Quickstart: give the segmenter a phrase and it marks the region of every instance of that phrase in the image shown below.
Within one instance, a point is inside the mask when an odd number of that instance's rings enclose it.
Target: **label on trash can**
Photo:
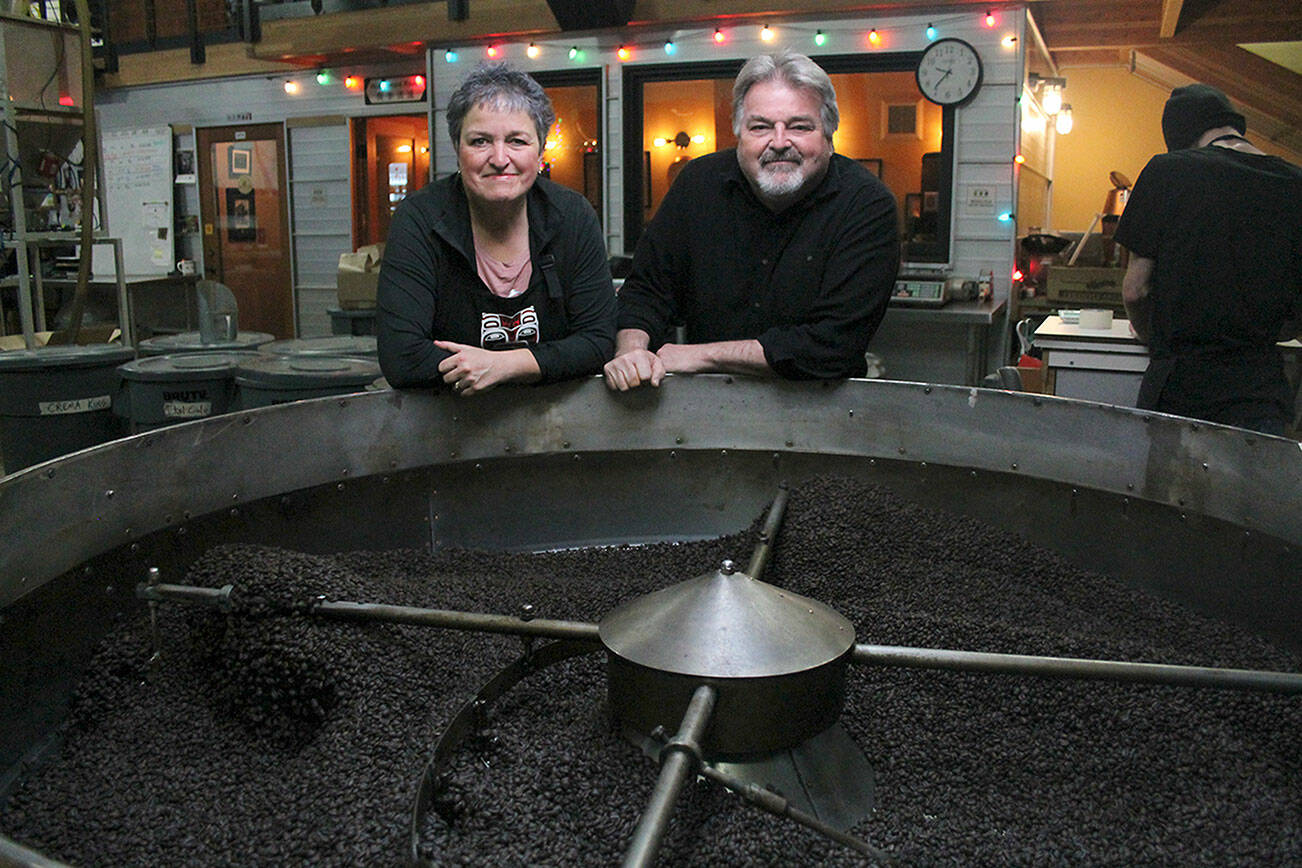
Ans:
[[[162,409],[164,418],[182,418],[189,419],[206,417],[212,414],[212,401],[164,401]]]
[[[110,394],[94,397],[38,402],[38,410],[40,416],[82,413],[111,409],[112,401]]]

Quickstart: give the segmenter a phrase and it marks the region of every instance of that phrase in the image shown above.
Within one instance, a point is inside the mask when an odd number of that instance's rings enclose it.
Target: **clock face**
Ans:
[[[932,102],[945,106],[962,104],[974,96],[982,81],[982,64],[977,51],[968,43],[960,39],[946,38],[934,42],[925,50],[916,70],[916,82],[924,96]]]

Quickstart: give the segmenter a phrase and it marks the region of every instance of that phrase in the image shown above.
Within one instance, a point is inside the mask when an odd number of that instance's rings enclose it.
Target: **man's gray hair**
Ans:
[[[504,62],[483,62],[474,69],[455,91],[449,101],[446,116],[450,137],[454,147],[458,147],[464,118],[473,107],[484,106],[500,111],[525,111],[531,118],[536,128],[540,150],[544,145],[547,133],[555,120],[555,113],[551,102],[544,90],[533,78]]]
[[[787,50],[778,53],[759,55],[747,61],[736,78],[733,90],[733,132],[740,137],[742,124],[744,99],[750,88],[756,84],[774,79],[778,79],[793,87],[814,91],[821,99],[820,121],[826,138],[830,141],[839,125],[839,111],[833,86],[827,73],[809,57]]]

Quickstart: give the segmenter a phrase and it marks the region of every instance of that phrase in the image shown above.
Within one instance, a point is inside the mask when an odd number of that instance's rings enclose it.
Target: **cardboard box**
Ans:
[[[384,246],[380,243],[359,248],[356,252],[340,254],[337,275],[337,294],[340,307],[344,309],[363,309],[375,307],[380,263],[382,259]]]
[[[1122,305],[1122,283],[1126,269],[1112,267],[1050,266],[1047,270],[1045,296],[1052,303],[1064,305],[1089,306],[1109,306],[1118,307]]]

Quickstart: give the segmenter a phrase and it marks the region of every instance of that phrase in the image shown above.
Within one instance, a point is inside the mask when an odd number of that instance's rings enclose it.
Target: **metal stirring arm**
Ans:
[[[1284,672],[1069,658],[858,644],[851,653],[850,663],[898,667],[1054,677],[1271,692],[1288,694],[1302,693],[1302,674]]]
[[[661,772],[647,806],[640,819],[622,864],[626,868],[646,868],[653,865],[681,789],[688,777],[701,767],[701,741],[710,721],[717,695],[713,687],[703,684],[694,691],[677,733],[661,750]]]

